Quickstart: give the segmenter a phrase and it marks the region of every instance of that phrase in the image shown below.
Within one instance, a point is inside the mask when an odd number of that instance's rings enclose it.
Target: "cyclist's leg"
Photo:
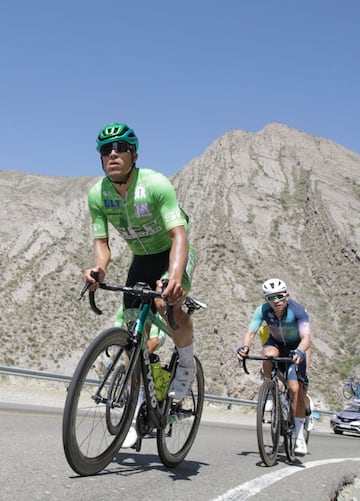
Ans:
[[[174,307],[174,320],[178,326],[177,330],[172,329],[168,323],[169,330],[178,351],[179,359],[178,367],[174,379],[171,384],[169,390],[169,395],[174,398],[181,399],[185,397],[194,379],[196,370],[195,366],[193,346],[193,325],[191,317],[182,308],[182,299]],[[188,260],[182,283],[187,294],[190,290],[195,264],[195,253],[194,248],[190,245]],[[157,301],[157,307],[162,314],[162,301]],[[161,277],[166,278],[167,272]]]
[[[128,274],[126,282],[126,286],[132,286],[139,282],[146,282],[154,291],[157,287],[157,281],[168,268],[169,256],[169,251],[166,251],[156,255],[134,256]],[[154,325],[151,326],[147,325],[146,328],[148,336],[148,348],[151,353],[162,345],[166,336]],[[133,296],[124,293],[125,322],[130,311],[131,315],[136,318],[136,313],[140,303],[139,299]],[[153,305],[153,313],[156,314],[156,307]]]
[[[295,452],[304,456],[307,452],[306,442],[304,434],[305,414],[305,395],[303,383],[299,381],[304,379],[306,375],[306,358],[299,364],[297,369],[300,376],[299,379],[296,369],[295,364],[290,365],[288,371],[288,382],[290,391],[292,395],[292,405],[295,423]]]
[[[275,339],[270,335],[266,341],[262,348],[262,355],[265,356],[271,356],[278,357],[280,354],[280,349]],[[263,364],[263,374],[265,378],[270,379],[271,377],[271,373],[273,365],[271,361],[264,361]]]

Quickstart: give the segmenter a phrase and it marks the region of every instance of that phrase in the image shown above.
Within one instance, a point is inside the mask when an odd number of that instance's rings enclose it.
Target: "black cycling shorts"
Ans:
[[[149,285],[151,289],[156,290],[156,283],[168,269],[169,265],[169,260],[170,248],[162,253],[150,255],[142,255],[144,256],[135,255],[129,269],[126,284],[128,286],[132,286],[139,282],[144,282]],[[138,308],[140,304],[140,299],[129,294],[124,293],[124,305],[125,309],[132,308]],[[156,310],[155,305],[153,309],[154,313]]]

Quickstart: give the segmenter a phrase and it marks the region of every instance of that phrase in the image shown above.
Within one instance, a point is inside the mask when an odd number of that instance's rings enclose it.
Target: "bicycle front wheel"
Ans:
[[[257,408],[257,438],[260,455],[263,461],[266,466],[273,466],[276,461],[279,445],[280,430],[281,428],[279,401],[275,383],[269,380],[265,380],[260,387]]]
[[[69,464],[74,471],[80,475],[93,475],[99,472],[109,464],[119,449],[129,429],[134,414],[139,390],[140,378],[140,367],[137,363],[131,376],[131,387],[123,388],[124,375],[131,353],[135,348],[132,344],[128,333],[125,329],[112,328],[104,331],[93,341],[84,354],[80,361],[69,386],[64,409],[63,422],[63,443],[65,455]]]
[[[167,400],[166,407],[168,410],[166,418],[167,420],[166,426],[157,430],[157,444],[159,456],[164,465],[170,468],[176,467],[186,456],[191,448],[197,434],[200,423],[203,408],[204,398],[204,376],[202,367],[200,362],[195,356],[196,366],[196,375],[193,384],[186,397],[180,401]]]

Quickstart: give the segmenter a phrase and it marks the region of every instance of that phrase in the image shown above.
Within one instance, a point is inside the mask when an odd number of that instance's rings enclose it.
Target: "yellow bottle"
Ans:
[[[150,354],[150,361],[152,373],[153,378],[156,392],[156,396],[159,401],[163,400],[165,396],[169,382],[170,376],[170,372],[162,368],[161,365],[160,359],[158,355],[153,353],[154,354]]]

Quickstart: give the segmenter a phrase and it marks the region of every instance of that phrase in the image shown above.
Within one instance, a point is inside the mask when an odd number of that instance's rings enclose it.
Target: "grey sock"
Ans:
[[[179,348],[178,346],[177,348],[179,355],[179,365],[183,367],[193,367],[194,363],[194,359],[193,344],[188,345],[190,346]]]

